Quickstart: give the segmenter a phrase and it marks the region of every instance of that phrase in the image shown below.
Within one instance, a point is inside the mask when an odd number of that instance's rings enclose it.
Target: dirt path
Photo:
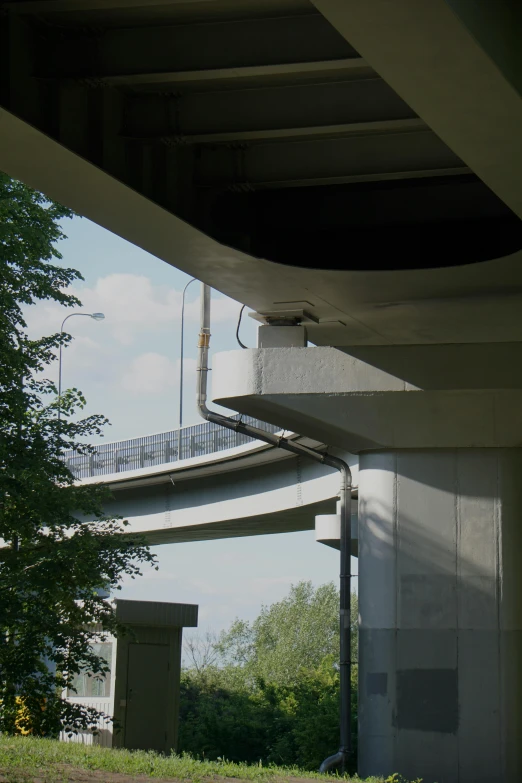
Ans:
[[[151,783],[187,783],[178,779],[172,778],[154,778],[144,775],[129,775],[101,770],[85,770],[65,765],[57,765],[45,770],[40,770],[35,773],[24,773],[18,769],[9,772],[0,769],[0,783],[47,783],[54,781],[58,783]]]
[[[186,783],[173,778],[167,779],[153,778],[143,775],[135,776],[109,772],[102,770],[84,770],[67,766],[57,765],[47,770],[42,770],[35,773],[24,773],[18,769],[10,773],[4,770],[0,770],[0,783],[45,783],[49,783],[55,780],[59,783],[146,783],[152,781],[156,783]]]

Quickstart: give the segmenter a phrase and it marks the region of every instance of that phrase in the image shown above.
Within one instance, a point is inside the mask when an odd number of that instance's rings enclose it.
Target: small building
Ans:
[[[74,683],[76,693],[71,691],[66,697],[71,701],[91,706],[106,714],[114,717],[114,724],[100,719],[98,733],[86,732],[68,737],[62,732],[62,740],[76,742],[132,749],[151,750],[167,753],[177,748],[182,641],[182,628],[197,626],[198,610],[197,605],[117,599],[115,603],[117,619],[128,628],[127,635],[117,639],[112,637],[102,641],[93,640],[93,647],[108,663],[110,670],[109,674],[93,676],[86,672],[78,674]]]

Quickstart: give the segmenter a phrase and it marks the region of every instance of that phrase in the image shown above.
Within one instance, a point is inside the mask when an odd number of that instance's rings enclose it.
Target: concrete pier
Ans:
[[[399,772],[408,779],[420,777],[427,783],[513,783],[522,779],[522,573],[519,562],[522,540],[522,449],[453,449],[367,452],[360,455],[359,506],[360,523],[359,558],[360,620],[359,771],[362,776]]]
[[[522,575],[519,560],[522,544],[522,422],[519,412],[522,387],[516,345],[406,346],[353,348],[342,351],[326,348],[261,349],[219,355],[215,360],[214,389],[220,403],[317,438],[321,432],[324,442],[359,454],[359,592],[360,596],[359,769],[360,776],[402,774],[407,780],[422,778],[423,783],[518,783],[522,778]]]

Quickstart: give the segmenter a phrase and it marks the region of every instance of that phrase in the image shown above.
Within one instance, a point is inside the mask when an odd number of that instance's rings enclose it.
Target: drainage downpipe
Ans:
[[[337,469],[340,473],[341,481],[339,498],[340,528],[340,747],[338,752],[324,760],[320,767],[320,772],[326,772],[335,767],[340,767],[344,774],[352,753],[351,730],[351,642],[350,609],[351,567],[351,494],[352,483],[350,468],[344,460],[305,446],[296,442],[209,410],[206,405],[207,395],[208,360],[210,337],[210,287],[201,283],[201,311],[197,369],[197,405],[200,415],[207,421],[298,455],[309,457],[315,461]]]

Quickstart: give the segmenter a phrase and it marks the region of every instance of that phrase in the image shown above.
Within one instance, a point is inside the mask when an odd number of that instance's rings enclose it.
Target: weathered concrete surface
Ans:
[[[522,547],[522,450],[473,449],[430,451],[374,452],[360,455],[359,502],[359,609],[360,613],[359,754],[361,775],[400,773],[409,779],[419,777],[426,783],[514,783],[522,778],[522,745],[519,738],[522,719],[522,572],[518,564]]]
[[[381,346],[352,347],[341,350],[327,347],[256,349],[218,354],[213,360],[213,398],[220,404],[353,452],[383,448],[512,447],[522,444],[522,343],[505,343],[494,345]]]
[[[307,342],[306,328],[302,326],[276,326],[260,325],[258,329],[258,348],[305,347]]]

